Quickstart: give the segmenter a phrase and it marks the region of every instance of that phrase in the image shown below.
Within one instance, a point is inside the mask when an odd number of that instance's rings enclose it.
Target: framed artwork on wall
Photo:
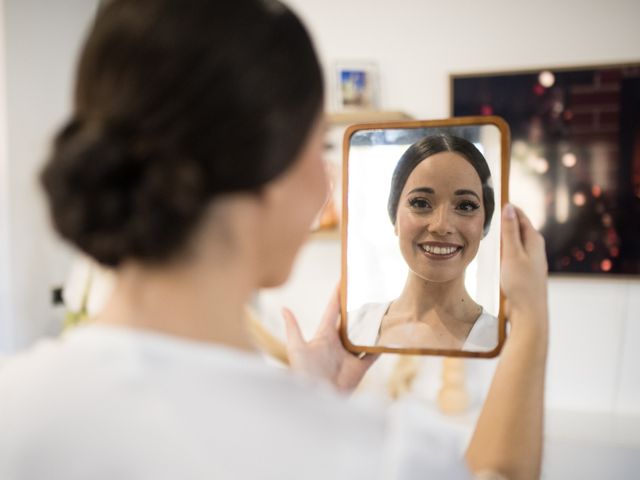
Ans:
[[[526,71],[455,74],[450,75],[452,116],[485,115],[499,115],[508,122],[512,131],[510,193],[513,203],[523,206],[546,239],[549,268],[551,273],[630,275],[640,275],[640,62],[633,64],[538,69]]]
[[[372,62],[336,62],[334,66],[333,97],[333,107],[335,111],[374,111],[380,109],[380,100],[378,68],[376,64]]]

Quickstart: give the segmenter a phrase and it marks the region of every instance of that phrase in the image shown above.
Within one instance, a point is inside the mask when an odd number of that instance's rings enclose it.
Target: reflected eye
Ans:
[[[427,199],[421,197],[417,197],[409,200],[409,204],[412,208],[420,210],[425,209],[430,207],[430,205]]]
[[[463,200],[458,204],[457,209],[460,210],[464,212],[472,212],[480,208],[479,204],[470,200]]]

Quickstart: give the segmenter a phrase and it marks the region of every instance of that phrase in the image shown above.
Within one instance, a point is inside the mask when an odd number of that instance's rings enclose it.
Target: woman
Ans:
[[[472,143],[463,138],[445,134],[424,137],[409,147],[399,160],[393,173],[388,203],[388,213],[409,271],[403,291],[398,298],[391,302],[365,304],[350,316],[350,336],[355,344],[406,347],[415,347],[473,351],[492,350],[497,346],[498,324],[496,317],[485,311],[468,293],[465,286],[465,271],[470,262],[476,257],[481,239],[488,233],[495,206],[490,170],[484,157]]]
[[[264,364],[243,332],[243,307],[257,288],[283,283],[327,190],[321,157],[324,133],[321,71],[308,34],[294,14],[275,0],[112,0],[100,11],[79,60],[73,116],[59,134],[42,177],[56,230],[67,240],[98,261],[115,269],[117,287],[95,323],[72,330],[61,339],[42,343],[9,362],[0,371],[0,479],[219,478],[469,478],[470,471],[496,470],[518,479],[537,475],[540,463],[542,390],[546,349],[546,309],[543,243],[522,214],[511,210],[506,218],[504,288],[510,302],[513,327],[488,402],[464,461],[449,440],[406,410],[387,415],[353,405],[334,391]],[[290,341],[289,356],[294,368],[348,390],[354,388],[373,359],[354,358],[340,346],[336,329],[337,301],[331,300],[320,332],[309,344],[302,340],[290,311],[286,315]]]

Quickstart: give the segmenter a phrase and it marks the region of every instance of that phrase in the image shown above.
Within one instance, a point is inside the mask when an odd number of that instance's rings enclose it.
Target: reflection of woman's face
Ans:
[[[484,212],[481,181],[476,171],[464,157],[452,152],[442,152],[429,157],[418,164],[409,176],[400,196],[396,222],[396,233],[399,238],[400,250],[411,271],[427,281],[446,282],[462,276],[467,266],[475,257],[483,234]]]

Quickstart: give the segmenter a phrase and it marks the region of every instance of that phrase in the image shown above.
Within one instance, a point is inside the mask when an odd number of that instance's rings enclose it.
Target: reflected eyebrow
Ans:
[[[475,192],[471,190],[465,189],[459,189],[461,190],[457,190],[453,193],[456,195],[472,195],[476,197],[479,201],[481,200],[478,194]]]
[[[435,194],[435,190],[430,187],[418,187],[408,192],[408,195],[415,193],[420,193]],[[477,193],[472,190],[466,189],[459,189],[453,193],[458,196],[467,195],[471,195],[476,197],[480,201],[480,197]]]
[[[431,194],[435,194],[435,190],[433,188],[427,187],[418,187],[407,193],[409,194],[418,193],[418,192]]]

